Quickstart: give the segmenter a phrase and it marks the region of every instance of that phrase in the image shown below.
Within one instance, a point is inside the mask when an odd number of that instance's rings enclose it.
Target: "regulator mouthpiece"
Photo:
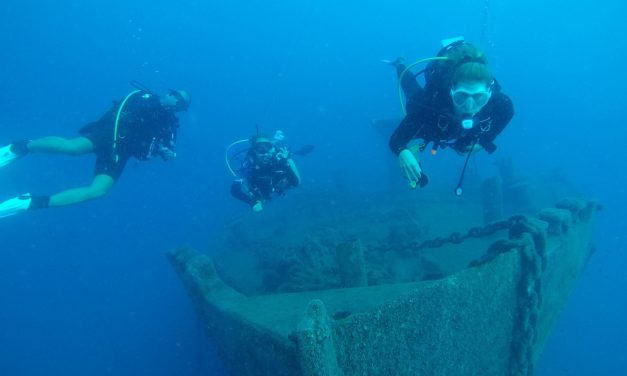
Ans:
[[[474,120],[471,118],[465,118],[467,119],[463,119],[461,122],[463,129],[467,130],[472,129],[472,128],[474,124]]]

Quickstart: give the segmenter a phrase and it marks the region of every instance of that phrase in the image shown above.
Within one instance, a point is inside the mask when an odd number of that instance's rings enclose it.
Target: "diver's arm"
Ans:
[[[399,166],[402,174],[409,182],[411,187],[414,188],[419,184],[423,186],[421,182],[423,176],[422,169],[418,160],[414,154],[408,149],[405,149],[400,152],[399,157]]]
[[[300,180],[301,180],[299,172],[294,162],[291,158],[287,158],[289,159],[286,159],[286,163],[289,170],[288,177],[289,182],[292,186],[296,187],[300,184]]]
[[[170,161],[175,159],[177,155],[173,150],[168,148],[169,147],[161,147],[158,151],[159,156],[165,161]]]
[[[299,185],[300,181],[300,175],[298,170],[292,158],[289,150],[285,147],[280,147],[275,156],[279,164],[280,168],[287,168],[287,174],[286,178],[290,184],[295,187]]]
[[[418,122],[415,116],[411,115],[407,115],[401,122],[394,132],[390,138],[389,145],[390,148],[393,153],[398,156],[401,152],[406,149],[408,144],[414,137],[418,132]]]
[[[175,146],[174,142],[170,142],[161,140],[159,144],[157,152],[160,157],[165,161],[169,161],[175,159],[177,155],[175,150]]]
[[[247,184],[242,180],[238,179],[233,182],[231,186],[230,192],[233,197],[252,206],[259,200],[254,193],[249,189]]]
[[[177,124],[171,124],[165,127],[164,127],[159,138],[158,144],[159,146],[157,153],[165,161],[172,160],[176,158],[176,150],[177,128]]]
[[[489,154],[493,153],[497,147],[494,143],[494,141],[498,135],[502,132],[512,119],[514,112],[513,104],[510,98],[506,94],[500,93],[495,99],[492,116],[493,122],[491,128],[481,139],[479,143]]]
[[[405,71],[407,67],[405,64],[401,63],[397,65],[397,74],[401,80],[401,87],[405,96],[407,105],[416,95],[422,94],[424,89],[419,84],[415,74],[410,71]],[[405,72],[402,78],[399,76]],[[411,107],[410,105],[406,107]]]
[[[422,169],[416,157],[407,147],[409,143],[420,131],[418,119],[415,114],[408,114],[403,120],[390,138],[390,148],[399,158],[399,165],[402,175],[409,180],[410,185],[413,189],[419,184],[422,188],[427,182],[426,177],[423,179]]]

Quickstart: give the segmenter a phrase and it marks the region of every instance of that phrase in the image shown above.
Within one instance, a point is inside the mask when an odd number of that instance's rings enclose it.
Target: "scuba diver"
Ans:
[[[483,149],[492,154],[497,148],[494,141],[512,119],[514,112],[512,101],[501,91],[501,87],[491,74],[487,67],[487,60],[483,53],[474,45],[458,39],[440,50],[437,57],[420,60],[407,68],[401,57],[393,61],[384,61],[396,68],[400,86],[405,94],[406,102],[406,115],[391,137],[389,145],[393,153],[398,155],[401,172],[413,188],[417,186],[424,187],[428,182],[428,178],[413,152],[408,149],[408,144],[414,139],[421,139],[420,152],[432,143],[431,152],[434,156],[438,149],[450,147],[461,155],[466,155],[466,162],[455,193],[461,196],[463,177],[469,158],[473,151]],[[424,61],[430,61],[425,70],[414,75],[409,70],[412,66]],[[424,72],[425,86],[421,87],[416,77]]]
[[[262,134],[258,134],[249,140],[243,140],[235,142],[231,146],[238,143],[250,141],[250,148],[241,151],[245,154],[237,173],[231,169],[229,161],[227,156],[227,165],[236,178],[231,187],[230,192],[237,199],[250,205],[254,212],[261,212],[265,201],[271,199],[272,194],[284,195],[287,189],[298,186],[300,182],[300,174],[292,158],[292,154],[303,155],[308,154],[314,147],[309,145],[293,153],[282,143],[284,137],[282,131],[277,131],[272,138]]]
[[[93,179],[90,185],[71,189],[49,196],[34,195],[27,193],[0,203],[0,218],[31,210],[75,204],[101,197],[108,193],[121,174],[127,161],[133,157],[143,162],[159,155],[163,160],[170,160],[176,157],[175,147],[177,130],[179,121],[175,113],[186,110],[191,102],[189,94],[183,90],[171,90],[161,97],[143,88],[130,92],[122,101],[116,102],[98,121],[87,124],[79,130],[79,137],[69,139],[58,137],[47,137],[31,140],[17,141],[0,148],[0,168],[30,153],[48,153],[74,156],[95,153],[96,159]]]

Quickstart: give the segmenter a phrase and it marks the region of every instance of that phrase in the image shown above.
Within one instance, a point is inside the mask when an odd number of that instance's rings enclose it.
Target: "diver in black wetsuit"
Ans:
[[[190,103],[190,95],[182,90],[171,90],[165,96],[160,97],[143,90],[136,90],[127,95],[122,101],[118,102],[97,121],[88,124],[79,130],[79,137],[71,139],[56,137],[48,137],[26,141],[18,141],[0,148],[0,168],[32,152],[37,152],[70,155],[96,154],[95,175],[90,185],[61,192],[51,196],[39,196],[25,194],[0,203],[0,218],[16,214],[29,210],[74,204],[101,197],[107,193],[121,174],[127,161],[132,157],[143,161],[159,156],[166,160],[173,159],[176,155],[175,151],[176,135],[179,123],[175,113],[187,109]]]
[[[402,174],[408,179],[413,187],[426,185],[428,181],[416,157],[407,147],[412,139],[422,139],[421,151],[425,149],[428,143],[432,143],[432,154],[439,148],[451,147],[460,154],[467,154],[482,148],[491,153],[496,150],[495,139],[509,123],[514,113],[512,101],[501,91],[501,87],[492,76],[486,66],[488,60],[475,46],[462,41],[458,41],[442,49],[437,56],[447,56],[447,60],[435,61],[430,63],[425,70],[425,88],[421,87],[417,81],[416,76],[408,72],[401,77],[401,84],[407,100],[407,114],[390,138],[390,149],[398,156]],[[400,58],[390,64],[395,66],[399,75],[407,69]]]
[[[275,139],[262,135],[258,135],[251,140],[252,144],[243,161],[241,171],[243,178],[235,180],[232,184],[230,192],[236,198],[250,205],[255,212],[263,211],[263,203],[271,198],[272,194],[284,195],[287,189],[298,186],[300,182],[300,175],[288,149]]]

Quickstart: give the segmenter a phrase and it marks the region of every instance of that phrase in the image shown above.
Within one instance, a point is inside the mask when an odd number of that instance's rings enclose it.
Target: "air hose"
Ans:
[[[478,142],[478,139],[476,139],[467,155],[458,183],[455,189],[455,195],[460,197],[463,193],[463,182],[468,163],[471,156]]]
[[[143,90],[135,90],[130,93],[125,97],[120,106],[118,109],[116,116],[114,129],[113,152],[116,164],[118,162],[119,158],[117,151],[118,133],[119,123],[122,111],[126,103],[130,98],[132,96],[137,93],[141,92]]]
[[[246,142],[250,142],[250,140],[248,139],[244,139],[233,142],[226,148],[225,155],[225,163],[230,173],[235,177],[237,177],[237,175],[233,169],[230,164],[229,155],[228,153],[233,146]]]
[[[447,60],[450,58],[441,56],[436,56],[438,57],[433,57],[425,58],[418,60],[406,67],[398,77],[398,81],[397,88],[399,100],[402,109],[403,115],[407,114],[405,106],[403,99],[402,88],[402,81],[404,76],[410,69],[419,64],[430,61],[441,60]]]

